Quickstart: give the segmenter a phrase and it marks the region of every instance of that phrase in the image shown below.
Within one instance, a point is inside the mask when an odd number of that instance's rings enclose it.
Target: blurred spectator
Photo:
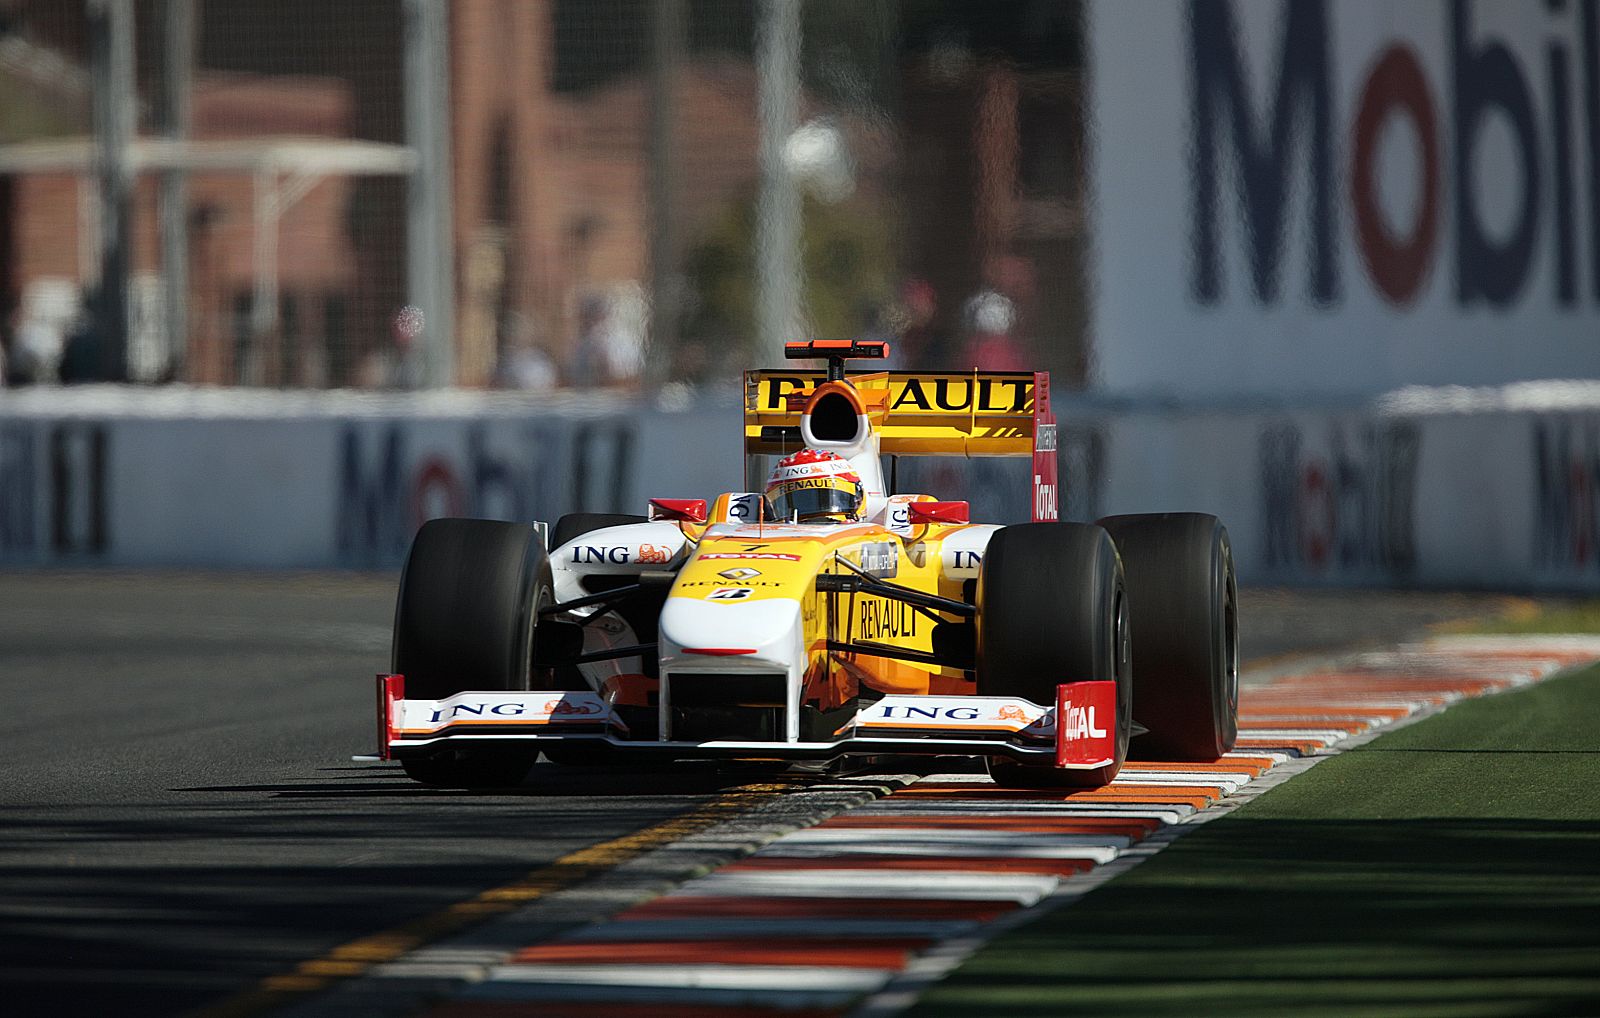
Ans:
[[[644,355],[644,332],[647,308],[642,289],[636,282],[613,287],[610,293],[590,293],[580,300],[577,349],[572,382],[581,387],[636,383],[643,369]]]
[[[603,300],[595,295],[587,295],[580,299],[578,315],[577,344],[571,375],[572,384],[581,388],[593,387],[604,382],[601,346],[605,312]]]
[[[895,331],[899,311],[891,305],[882,304],[869,300],[864,300],[858,303],[855,316],[857,322],[856,333],[849,338],[859,341],[882,341],[888,343],[889,351],[887,358],[872,364],[869,370],[903,370],[907,365]]]
[[[67,329],[58,369],[59,380],[65,384],[87,383],[104,380],[100,360],[102,355],[100,331],[93,313],[87,310],[81,310]],[[92,294],[88,301],[90,307],[95,305],[96,299]]]
[[[1004,295],[992,289],[983,289],[966,302],[963,314],[967,337],[956,367],[998,371],[1028,371],[1027,354],[1013,334],[1016,317],[1015,304]]]
[[[68,335],[80,314],[76,285],[64,279],[48,278],[34,281],[27,290],[18,313],[11,352],[10,381],[16,385],[54,383],[60,379]]]
[[[17,329],[11,379],[17,385],[53,383],[60,380],[63,356],[67,346],[67,337],[38,319],[26,319]],[[76,330],[78,323],[72,322],[71,327]]]
[[[936,369],[947,366],[937,363],[939,345],[933,328],[938,307],[937,294],[931,283],[922,278],[910,278],[902,285],[897,310],[898,319],[896,326],[898,337],[894,345],[894,358],[898,367],[909,370]]]
[[[642,287],[639,283],[630,281],[613,287],[606,300],[605,328],[602,337],[602,347],[609,383],[635,385],[643,371],[645,334],[647,328],[649,307]]]
[[[510,312],[504,316],[501,332],[503,346],[497,359],[495,383],[500,388],[530,391],[544,391],[556,388],[559,378],[556,364],[540,341],[533,321],[526,315],[516,312]]]

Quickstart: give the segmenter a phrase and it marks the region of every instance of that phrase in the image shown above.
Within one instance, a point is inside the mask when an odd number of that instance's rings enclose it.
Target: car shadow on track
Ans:
[[[285,798],[358,798],[577,797],[700,796],[730,792],[752,784],[801,786],[816,781],[817,775],[771,767],[738,767],[686,764],[667,770],[617,766],[566,766],[542,763],[535,765],[520,785],[485,789],[434,788],[409,779],[397,764],[318,769],[326,778],[306,781],[179,787],[169,791],[193,793],[250,793]]]

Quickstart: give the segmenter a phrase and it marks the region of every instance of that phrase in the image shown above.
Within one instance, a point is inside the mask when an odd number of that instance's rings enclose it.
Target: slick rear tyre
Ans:
[[[1114,538],[1122,558],[1134,628],[1132,659],[1134,680],[1133,719],[1147,731],[1135,739],[1133,749],[1138,758],[1179,761],[1212,761],[1233,748],[1237,735],[1238,693],[1238,637],[1237,588],[1227,531],[1215,516],[1195,513],[1114,516],[1098,521]]]
[[[439,519],[426,522],[415,537],[401,579],[397,601],[391,670],[405,677],[405,695],[411,699],[441,699],[466,690],[524,690],[533,688],[532,648],[538,608],[553,601],[550,567],[544,549],[531,525],[472,519]],[[407,774],[426,784],[459,787],[497,787],[519,783],[536,759],[536,751],[512,747],[484,747],[480,749],[453,749],[433,756],[403,760]]]
[[[1121,565],[1109,535],[1099,527],[1068,523],[1040,523],[1005,527],[994,534],[985,550],[977,584],[978,626],[976,673],[978,695],[1022,697],[1042,706],[1054,706],[1059,682],[1113,679],[1117,684],[1115,756],[1110,765],[1092,770],[1066,770],[999,759],[991,760],[990,772],[997,783],[1011,787],[1099,787],[1111,781],[1126,759],[1131,729],[1132,675],[1129,662],[1130,618]]]
[[[560,517],[551,532],[550,549],[558,548],[577,537],[590,532],[605,528],[647,522],[646,517],[638,515],[601,513],[569,513]]]

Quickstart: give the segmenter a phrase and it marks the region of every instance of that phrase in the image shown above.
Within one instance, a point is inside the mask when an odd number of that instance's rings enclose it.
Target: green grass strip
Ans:
[[[1517,611],[1465,627],[1468,631],[1527,634],[1600,634],[1600,600],[1587,600],[1573,604],[1547,608],[1535,602],[1528,603],[1525,610]]]
[[[1149,861],[1078,901],[991,943],[910,1011],[915,1016],[1032,1015],[1230,1015],[1361,1016],[1600,1015],[1600,668],[1513,693],[1472,700],[1324,762],[1226,817],[1202,826]]]

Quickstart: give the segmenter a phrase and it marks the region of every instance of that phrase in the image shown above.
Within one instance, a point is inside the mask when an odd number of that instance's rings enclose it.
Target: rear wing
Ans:
[[[854,374],[845,377],[858,393],[885,455],[1015,456],[1033,455],[1041,431],[1048,430],[1048,446],[1054,449],[1054,420],[1049,403],[1048,372],[892,372]],[[761,370],[745,372],[744,422],[746,454],[781,454],[801,448],[800,416],[811,391],[828,377],[822,372]]]
[[[1057,519],[1056,421],[1050,407],[1048,372],[971,371],[967,372],[879,372],[847,375],[844,380],[854,387],[880,443],[880,452],[887,455],[980,456],[1030,456],[1034,457],[1034,520]],[[829,377],[824,371],[766,370],[745,372],[744,430],[745,454],[781,455],[803,447],[799,420],[811,392]]]

